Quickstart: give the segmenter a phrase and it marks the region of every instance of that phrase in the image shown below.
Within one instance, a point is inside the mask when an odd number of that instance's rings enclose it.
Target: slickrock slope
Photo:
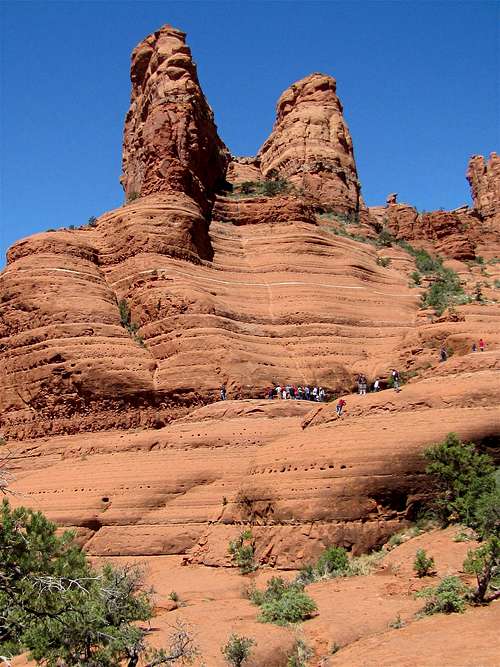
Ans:
[[[264,176],[275,174],[288,179],[295,185],[316,195],[324,205],[342,211],[358,211],[361,205],[359,183],[354,159],[352,139],[344,119],[342,105],[336,93],[336,81],[331,77],[315,73],[295,83],[282,94],[277,104],[277,117],[272,133],[259,151],[260,166]]]
[[[189,562],[228,566],[227,542],[239,524],[253,524],[260,562],[284,568],[296,567],[334,540],[357,553],[378,544],[415,513],[422,493],[422,448],[452,430],[482,442],[499,436],[497,379],[500,318],[494,285],[499,265],[489,264],[483,298],[438,316],[419,307],[430,278],[418,288],[408,279],[415,268],[413,256],[401,248],[377,246],[373,221],[362,207],[351,141],[332,77],[314,74],[291,86],[279,99],[276,126],[257,157],[230,162],[202,93],[183,33],[166,26],[139,44],[132,57],[132,101],[125,125],[123,180],[129,202],[82,229],[47,232],[16,243],[9,252],[7,269],[1,274],[0,337],[2,364],[0,400],[1,430],[16,458],[17,488],[62,525],[77,527],[90,554],[182,554]],[[456,226],[463,221],[458,213],[436,213],[416,219],[414,209],[396,204],[394,197],[383,212],[393,233],[453,258],[474,258],[474,239]],[[346,419],[336,420],[331,407],[316,408],[308,402],[262,400],[272,382],[324,386],[330,399],[354,391],[356,374],[385,378],[394,366],[414,377],[399,396],[389,391],[363,397],[348,396]],[[486,268],[452,260],[469,294]],[[447,345],[455,354],[444,365],[437,362],[440,345]],[[269,194],[275,176],[290,181],[275,197]],[[471,345],[483,336],[487,352],[471,354]],[[226,385],[230,402],[215,404],[221,384]],[[489,246],[498,255],[498,238]]]

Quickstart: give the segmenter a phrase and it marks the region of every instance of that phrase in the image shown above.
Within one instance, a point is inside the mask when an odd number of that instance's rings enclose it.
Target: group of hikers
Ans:
[[[274,399],[274,397],[284,400],[288,399],[297,400],[304,400],[321,402],[325,401],[326,395],[325,390],[321,387],[315,386],[311,388],[307,385],[303,387],[290,384],[283,385],[279,384],[272,385],[265,390],[265,394],[268,399]]]

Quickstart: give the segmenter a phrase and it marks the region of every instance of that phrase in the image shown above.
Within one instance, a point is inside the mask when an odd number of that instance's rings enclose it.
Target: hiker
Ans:
[[[271,385],[268,390],[267,394],[267,398],[271,400],[275,397],[274,396],[275,391],[273,386]]]
[[[393,369],[391,375],[393,382],[393,386],[396,392],[400,392],[400,376],[399,372],[395,369]]]
[[[378,378],[377,377],[373,385],[373,391],[376,392],[380,391],[380,382]]]
[[[305,400],[310,400],[310,389],[308,385],[306,385],[304,390]]]
[[[441,362],[445,362],[448,358],[448,353],[445,347],[443,346],[440,351],[440,360]]]
[[[324,402],[325,400],[325,395],[326,397],[325,391],[321,386],[319,389],[319,400],[320,402]]]
[[[366,395],[367,389],[367,381],[366,376],[362,375],[361,374],[360,387],[360,394],[362,395]]]
[[[317,401],[319,400],[318,387],[316,386],[314,386],[312,392],[312,400]]]
[[[220,400],[226,400],[226,388],[224,384],[223,384],[220,389]]]
[[[276,387],[276,395],[278,399],[281,399],[281,386],[278,384]]]
[[[481,337],[479,340],[479,349],[482,353],[484,351],[485,347],[485,343],[483,339]]]
[[[475,342],[473,342],[472,347],[472,352],[477,352],[477,346]]]
[[[303,398],[303,390],[301,386],[299,384],[297,391],[297,396],[299,400],[302,400]]]
[[[285,400],[288,398],[288,393],[286,387],[286,386],[282,388],[282,399]]]
[[[290,398],[294,400],[296,399],[296,389],[294,385],[291,385],[289,391]]]
[[[337,404],[336,407],[336,412],[338,417],[340,417],[342,413],[343,409],[346,404],[346,402],[344,399],[340,399]]]

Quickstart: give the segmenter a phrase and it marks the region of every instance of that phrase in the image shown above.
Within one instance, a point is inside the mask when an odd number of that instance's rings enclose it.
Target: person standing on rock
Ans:
[[[337,417],[341,417],[342,412],[345,405],[346,405],[346,401],[345,400],[341,398],[338,402],[336,406],[336,411]]]
[[[481,337],[479,340],[479,349],[482,353],[484,351],[485,347],[485,343],[483,339]]]
[[[472,347],[472,352],[477,352],[477,347],[476,342],[473,342]]]
[[[393,387],[397,393],[400,391],[400,376],[399,372],[395,369],[393,369],[391,375],[393,383]]]
[[[443,346],[440,351],[440,358],[441,362],[445,362],[448,358],[448,353],[445,347]]]
[[[318,387],[316,386],[314,386],[312,392],[312,400],[314,401],[318,401],[319,399],[318,391]]]
[[[380,383],[379,378],[376,378],[376,379],[373,386],[373,391],[376,392],[380,391]]]
[[[297,391],[297,397],[300,401],[301,400],[303,399],[303,391],[302,386],[299,385]]]
[[[221,386],[220,393],[220,399],[222,400],[226,400],[226,388],[224,384]]]
[[[308,385],[306,385],[304,391],[305,400],[310,400],[310,389]]]
[[[320,386],[319,391],[319,400],[320,402],[324,402],[325,400],[325,391],[322,386],[321,388]]]

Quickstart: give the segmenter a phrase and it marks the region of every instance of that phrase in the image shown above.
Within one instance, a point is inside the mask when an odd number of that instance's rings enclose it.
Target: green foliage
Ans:
[[[255,187],[257,183],[258,182],[246,181],[240,184],[240,192],[243,194],[249,194],[253,192]]]
[[[465,572],[476,575],[477,583],[477,587],[473,595],[475,601],[479,603],[489,602],[500,597],[500,592],[496,591],[491,596],[487,596],[491,584],[496,578],[500,577],[500,537],[493,535],[476,550],[469,550],[467,557],[463,564]]]
[[[286,193],[290,190],[290,184],[286,179],[282,178],[272,179],[263,181],[261,185],[261,190],[263,195],[268,196],[275,196],[279,194]]]
[[[429,575],[433,571],[434,565],[434,559],[426,554],[425,549],[419,548],[416,553],[416,556],[414,561],[413,568],[418,577],[424,577]]]
[[[477,528],[484,522],[488,523],[489,510],[484,509],[483,519],[478,516],[478,508],[483,507],[484,498],[479,502],[482,496],[492,494],[495,490],[494,468],[490,457],[476,452],[474,445],[470,443],[462,443],[455,433],[450,433],[442,443],[436,444],[426,450],[423,454],[428,462],[426,472],[434,477],[437,494],[434,504],[435,509],[440,519],[446,524],[453,522],[461,522],[470,527]]]
[[[410,277],[416,285],[420,286],[421,284],[421,274],[417,271],[413,271],[410,275]]]
[[[382,229],[378,235],[377,240],[377,245],[384,247],[390,247],[395,242],[395,238],[385,229]]]
[[[254,559],[255,548],[254,545],[253,536],[250,530],[245,530],[234,540],[229,541],[228,550],[234,563],[239,567],[242,574],[247,574],[257,569]]]
[[[230,636],[226,644],[220,649],[227,663],[234,667],[240,667],[250,656],[252,650],[252,646],[255,645],[255,639],[237,635],[233,632]]]
[[[129,203],[139,198],[140,196],[139,192],[133,191],[128,195],[127,202],[128,203]]]
[[[137,343],[142,347],[145,347],[144,341],[141,335],[138,333],[139,325],[131,320],[131,313],[128,305],[125,299],[121,299],[118,303],[118,307],[120,316],[120,320],[121,324],[127,331],[132,338]]]
[[[428,252],[422,249],[414,249],[412,253],[415,259],[416,267],[418,271],[424,274],[429,274],[438,272],[442,271],[442,260],[436,257],[432,257]]]
[[[475,507],[474,526],[476,531],[481,538],[485,538],[490,535],[500,536],[500,489],[497,481],[496,486],[491,492],[482,493],[478,498]]]
[[[296,582],[289,583],[280,577],[274,577],[268,582],[266,590],[262,591],[254,590],[250,595],[252,602],[261,608],[260,621],[285,625],[302,621],[309,617],[316,611],[317,607],[315,603],[304,591],[303,586]]]
[[[430,615],[437,613],[462,613],[466,606],[468,589],[457,576],[449,576],[442,579],[438,586],[426,588],[418,592],[415,597],[426,597],[427,601],[422,611],[423,614]]]
[[[91,227],[95,227],[97,223],[97,218],[94,216],[90,216],[88,220],[88,225]]]
[[[307,667],[308,661],[314,654],[311,648],[301,639],[296,639],[292,652],[288,657],[287,662],[287,667]]]
[[[318,560],[316,568],[317,571],[322,574],[328,574],[332,576],[341,576],[346,574],[349,569],[349,559],[346,550],[342,547],[331,546],[325,550]]]
[[[465,303],[469,300],[466,296],[461,285],[458,275],[452,269],[443,269],[436,275],[435,280],[422,298],[422,306],[433,308],[438,315],[442,314],[448,306],[458,304]]]
[[[389,623],[389,627],[393,629],[399,629],[404,628],[406,624],[402,619],[400,614],[398,614],[395,619],[391,622]]]
[[[474,260],[475,262],[480,265],[484,265],[485,263],[484,257],[483,257],[479,255],[474,258]]]
[[[498,289],[500,288],[500,281],[499,279],[495,279],[494,283],[494,287]]]
[[[31,659],[50,667],[62,665],[92,665],[102,667],[119,667],[125,663],[135,665],[139,656],[148,654],[144,641],[146,631],[135,622],[151,619],[153,612],[151,592],[143,587],[142,573],[136,568],[106,565],[99,571],[92,568],[81,549],[74,544],[72,533],[56,534],[56,526],[39,513],[22,507],[13,510],[4,499],[0,514],[0,653],[16,655],[28,651]],[[172,659],[172,654],[162,651],[149,653],[157,665],[162,663],[161,657]]]
[[[379,265],[383,267],[386,267],[390,265],[391,261],[392,260],[388,257],[378,257],[376,261],[377,265]]]

